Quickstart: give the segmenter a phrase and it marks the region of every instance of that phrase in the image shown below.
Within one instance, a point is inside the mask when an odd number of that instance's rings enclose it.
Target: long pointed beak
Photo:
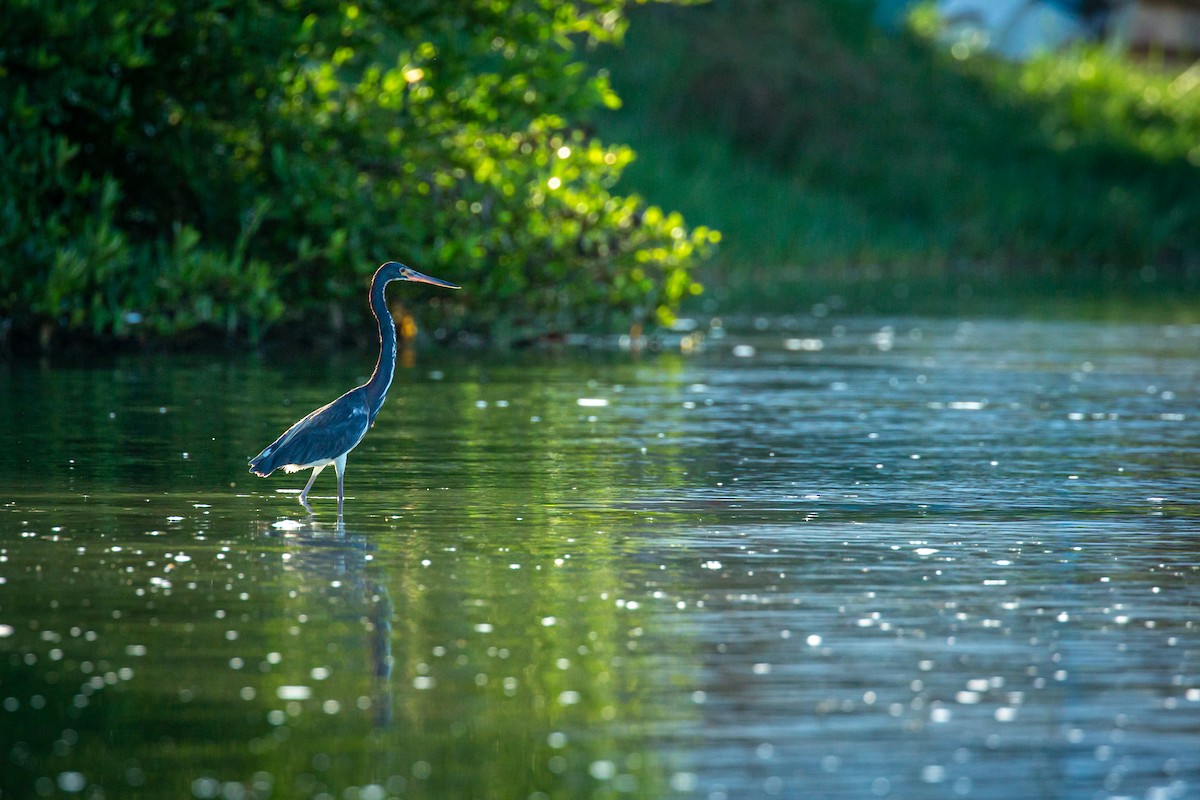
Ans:
[[[442,287],[454,289],[460,289],[460,286],[437,278],[432,277],[416,271],[410,268],[407,273],[406,279],[410,281],[426,283]]]

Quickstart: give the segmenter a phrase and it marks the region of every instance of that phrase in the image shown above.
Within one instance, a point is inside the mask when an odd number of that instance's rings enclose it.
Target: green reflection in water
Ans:
[[[601,509],[629,491],[611,473],[624,457],[578,399],[580,386],[615,402],[619,377],[637,366],[572,361],[531,384],[519,364],[482,373],[463,364],[432,375],[408,370],[377,427],[349,460],[347,525],[333,527],[332,486],[317,485],[317,517],[306,518],[294,500],[303,475],[262,481],[240,474],[247,452],[356,376],[339,365],[316,377],[297,364],[277,373],[243,363],[216,367],[136,360],[103,370],[12,370],[5,390],[18,406],[8,420],[10,503],[2,520],[5,582],[0,588],[0,689],[7,729],[20,732],[2,765],[8,796],[71,794],[80,789],[107,796],[353,796],[460,797],[663,796],[677,767],[644,739],[657,726],[692,715],[683,667],[669,656],[680,644],[641,646],[655,635],[630,592],[655,565],[639,562],[635,540],[603,530]],[[37,411],[46,425],[17,427]]]
[[[5,784],[16,796],[75,771],[112,794],[127,785],[177,796],[220,782],[288,781],[276,789],[285,796],[309,796],[372,783],[413,796],[492,796],[499,786],[522,797],[539,790],[551,797],[606,793],[608,786],[657,794],[665,766],[639,743],[648,721],[687,712],[663,708],[654,687],[670,673],[639,663],[637,648],[644,623],[635,603],[622,602],[620,556],[609,544],[572,549],[569,559],[525,552],[496,559],[469,540],[442,536],[435,547],[422,531],[372,530],[372,537],[305,524],[233,540],[187,534],[205,523],[190,514],[163,532],[98,535],[97,539],[28,527],[21,558],[6,564],[5,618],[27,622],[3,639],[3,694],[20,704],[6,715],[21,722]]]
[[[0,787],[14,797],[602,797],[930,795],[1093,797],[1109,788],[1144,797],[1200,773],[1193,741],[1200,730],[1196,556],[1200,328],[1173,326],[800,319],[772,323],[735,342],[715,337],[707,354],[577,357],[440,354],[403,370],[376,427],[349,460],[345,529],[334,528],[333,476],[316,485],[312,519],[295,502],[305,475],[251,478],[244,462],[295,419],[360,380],[370,357],[276,362],[136,359],[73,368],[5,367],[0,374],[0,620]]]

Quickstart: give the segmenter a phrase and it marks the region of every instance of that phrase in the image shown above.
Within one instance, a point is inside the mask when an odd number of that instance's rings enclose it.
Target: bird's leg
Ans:
[[[344,496],[344,487],[343,480],[346,461],[346,456],[344,453],[334,461],[334,466],[337,477],[338,485],[338,519],[341,520],[343,512]]]
[[[311,513],[312,509],[308,501],[308,494],[317,477],[325,467],[323,466],[317,466],[313,468],[310,477],[299,497],[299,502]]]

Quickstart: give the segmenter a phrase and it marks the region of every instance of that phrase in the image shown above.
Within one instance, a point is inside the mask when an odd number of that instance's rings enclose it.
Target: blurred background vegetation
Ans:
[[[595,63],[608,70],[624,107],[601,117],[600,135],[630,144],[639,155],[617,188],[631,188],[723,232],[722,250],[700,273],[717,306],[782,312],[835,295],[853,308],[908,312],[980,308],[1019,311],[1056,296],[1186,306],[1200,284],[1200,63],[1167,60],[1155,52],[1134,56],[1110,42],[1086,41],[1021,62],[1001,59],[978,37],[949,42],[934,3],[910,3],[911,14],[893,31],[877,25],[879,7],[874,0],[718,0],[695,8],[649,7],[633,10],[625,47],[596,51]]]
[[[466,332],[504,343],[543,333],[666,322],[689,300],[714,309],[790,311],[832,295],[863,309],[929,310],[939,296],[955,303],[990,292],[1021,308],[1039,294],[1187,296],[1200,282],[1200,67],[1130,57],[1090,44],[1017,63],[1004,61],[965,40],[946,47],[935,8],[919,5],[898,32],[878,28],[872,0],[723,0],[630,5],[629,0],[414,0],[402,3],[193,0],[40,2],[7,0],[0,35],[0,349],[34,349],[65,340],[171,342],[367,336],[364,282],[380,261],[394,258],[468,287],[452,295],[394,293],[395,303],[410,303],[425,329],[446,336]],[[700,302],[697,276],[712,289]]]

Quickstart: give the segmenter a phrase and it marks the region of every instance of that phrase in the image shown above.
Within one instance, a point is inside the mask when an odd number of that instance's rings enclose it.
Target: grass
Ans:
[[[723,232],[722,252],[706,267],[705,281],[721,302],[739,305],[804,301],[826,295],[868,298],[881,308],[922,299],[955,309],[995,296],[1034,308],[1034,297],[1141,303],[1155,297],[1179,295],[1179,308],[1195,307],[1184,294],[1200,286],[1200,66],[1184,72],[1153,64],[1135,64],[1106,50],[1084,49],[1019,65],[1001,62],[962,43],[952,49],[936,44],[937,18],[923,10],[905,35],[890,36],[871,28],[868,5],[847,0],[720,0],[698,7],[642,7],[634,10],[624,49],[596,51],[596,63],[608,69],[624,107],[595,121],[601,138],[630,143],[639,155],[621,186]]]

